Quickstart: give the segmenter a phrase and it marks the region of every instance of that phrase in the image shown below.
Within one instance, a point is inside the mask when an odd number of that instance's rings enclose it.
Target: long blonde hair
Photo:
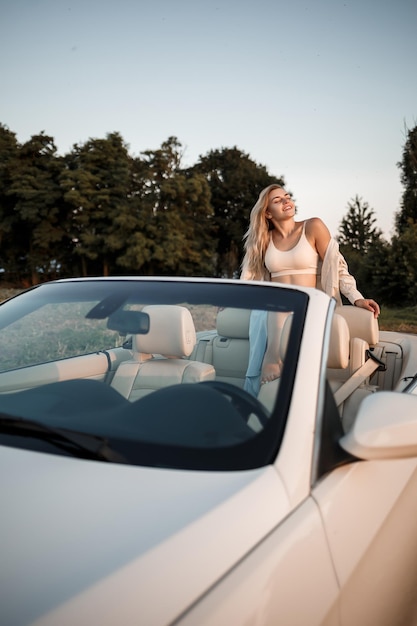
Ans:
[[[266,216],[266,211],[268,204],[270,192],[275,189],[283,189],[282,185],[276,184],[271,184],[262,190],[259,195],[258,199],[251,211],[250,216],[250,220],[248,229],[243,238],[245,254],[242,263],[242,269],[241,278],[247,280],[262,280],[266,279],[267,271],[264,264],[265,253],[269,243],[269,232],[272,228],[269,220]]]

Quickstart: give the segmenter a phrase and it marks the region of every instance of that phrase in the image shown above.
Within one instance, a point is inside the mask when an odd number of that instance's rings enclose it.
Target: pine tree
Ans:
[[[348,211],[345,217],[343,218],[339,227],[339,233],[338,240],[340,245],[353,250],[361,255],[366,254],[369,250],[382,235],[382,231],[375,226],[376,222],[374,211],[369,205],[356,195],[348,204]]]
[[[396,214],[396,229],[400,235],[410,224],[417,223],[417,125],[413,129],[408,131],[407,138],[403,150],[403,156],[402,161],[397,165],[401,170],[401,181],[404,187],[400,211]]]

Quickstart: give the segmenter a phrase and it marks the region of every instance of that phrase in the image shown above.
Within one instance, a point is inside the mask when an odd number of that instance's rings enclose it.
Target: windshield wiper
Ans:
[[[37,421],[10,415],[4,413],[0,413],[0,430],[3,432],[9,432],[13,434],[21,434],[24,436],[32,436],[43,440],[62,448],[73,455],[78,457],[109,462],[125,463],[126,459],[108,446],[108,440],[103,437],[52,427],[44,424]]]

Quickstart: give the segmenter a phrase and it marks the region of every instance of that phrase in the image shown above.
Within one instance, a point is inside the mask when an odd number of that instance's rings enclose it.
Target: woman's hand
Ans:
[[[354,305],[359,307],[364,308],[373,312],[375,318],[379,318],[378,317],[380,313],[380,308],[378,304],[378,303],[371,299],[359,299],[354,302]]]

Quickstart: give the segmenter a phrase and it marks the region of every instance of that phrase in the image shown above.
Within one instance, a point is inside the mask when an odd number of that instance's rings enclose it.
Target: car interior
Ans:
[[[138,332],[125,333],[123,344],[117,347],[100,349],[91,353],[43,362],[17,369],[5,370],[0,373],[0,394],[20,391],[55,382],[76,379],[86,379],[104,382],[130,402],[143,398],[151,392],[178,384],[208,382],[227,383],[243,390],[249,355],[249,330],[250,310],[236,307],[219,308],[211,327],[197,330],[192,311],[186,306],[166,304],[146,305],[140,315],[147,314],[150,324],[144,330],[138,327]],[[345,432],[350,428],[363,397],[381,390],[402,390],[417,368],[405,337],[399,335],[397,344],[379,331],[378,322],[369,311],[351,306],[336,307],[332,323],[327,368],[327,379],[334,396]],[[258,399],[268,413],[272,412],[280,383],[278,379],[260,387]],[[291,314],[284,325],[279,349],[281,358],[285,360],[291,321]],[[137,318],[128,319],[125,331],[136,328]]]

